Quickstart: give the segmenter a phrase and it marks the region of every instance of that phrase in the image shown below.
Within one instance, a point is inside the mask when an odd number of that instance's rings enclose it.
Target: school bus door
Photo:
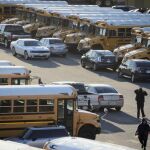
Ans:
[[[57,104],[58,112],[57,111],[58,116],[57,117],[59,126],[60,125],[64,125],[68,131],[69,131],[72,136],[73,132],[73,119],[74,101],[71,99],[68,100],[67,98],[67,100],[59,99]]]

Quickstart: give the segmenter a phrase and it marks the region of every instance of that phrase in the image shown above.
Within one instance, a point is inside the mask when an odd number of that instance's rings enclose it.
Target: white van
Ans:
[[[3,150],[43,150],[38,148],[33,147],[23,144],[15,142],[10,141],[6,141],[0,140],[0,149]]]
[[[136,149],[135,149],[119,145],[103,142],[96,141],[88,139],[81,138],[77,137],[62,137],[64,138],[59,138],[55,140],[53,140],[45,144],[44,149],[49,150],[138,150]]]

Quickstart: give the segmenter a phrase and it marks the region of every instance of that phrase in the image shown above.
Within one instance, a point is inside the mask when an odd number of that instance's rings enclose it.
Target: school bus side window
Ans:
[[[11,100],[0,100],[0,113],[10,113],[11,111]]]
[[[121,28],[119,28],[118,31],[118,36],[121,37],[125,37],[125,29]]]
[[[52,99],[39,99],[39,112],[53,112],[54,110],[54,100]]]
[[[27,79],[23,79],[19,78],[21,79],[17,78],[19,79],[14,78],[11,80],[11,84],[14,85],[25,85],[27,83]]]
[[[24,112],[24,108],[25,100],[19,99],[18,100],[14,100],[14,105],[13,110],[14,108],[13,112],[16,113]]]
[[[34,99],[30,99],[32,100],[27,100],[26,105],[27,105],[26,108],[26,112],[37,112],[38,111],[37,107],[37,103],[38,101]]]
[[[8,85],[8,78],[0,78],[0,85]]]
[[[11,7],[10,9],[10,7],[4,7],[4,14],[10,14]]]

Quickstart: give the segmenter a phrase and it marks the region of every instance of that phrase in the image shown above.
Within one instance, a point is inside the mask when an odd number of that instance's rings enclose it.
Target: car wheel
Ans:
[[[134,83],[135,81],[135,74],[132,74],[131,77],[131,82]]]
[[[4,43],[5,48],[8,48],[10,45],[9,41],[6,39],[5,38]]]
[[[85,62],[84,64],[83,60],[81,60],[81,65],[84,69],[85,67]]]
[[[94,62],[92,70],[93,69],[95,72],[97,70],[97,66]]]
[[[116,109],[115,107],[116,111],[120,111],[121,109],[121,107],[116,107]]]
[[[27,51],[25,51],[24,54],[25,61],[26,60],[30,59],[29,58]]]
[[[14,56],[18,55],[17,54],[14,47],[12,49],[12,55]]]

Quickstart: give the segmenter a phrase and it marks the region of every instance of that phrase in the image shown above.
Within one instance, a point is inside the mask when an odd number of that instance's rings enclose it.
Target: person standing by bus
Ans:
[[[146,91],[145,91],[141,88],[137,89],[135,91],[136,96],[135,99],[137,103],[137,116],[138,120],[140,116],[140,110],[142,114],[142,117],[145,117],[144,108],[145,96],[147,96],[148,95]]]
[[[146,148],[148,137],[148,133],[150,132],[150,128],[149,124],[148,124],[146,119],[144,118],[143,118],[141,123],[138,127],[136,131],[135,135],[138,135],[138,138],[141,144],[141,148],[145,148],[143,149],[146,150]]]
[[[40,77],[38,80],[38,84],[43,84],[42,80],[41,79]]]

